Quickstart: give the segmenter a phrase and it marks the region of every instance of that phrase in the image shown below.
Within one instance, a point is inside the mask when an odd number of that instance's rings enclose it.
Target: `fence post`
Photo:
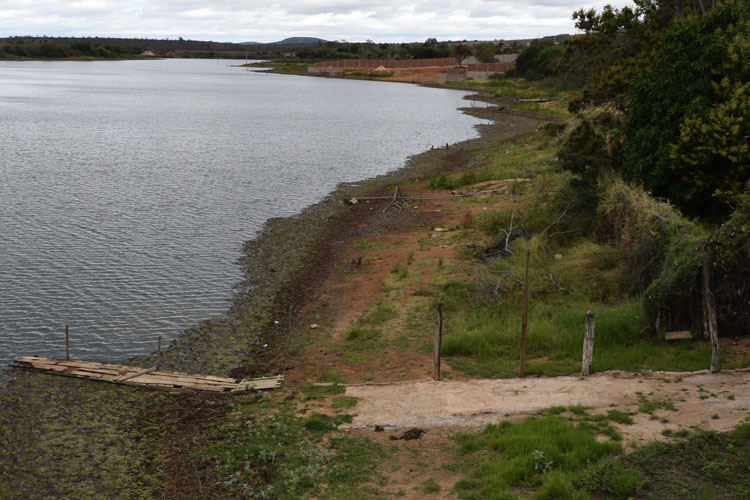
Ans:
[[[434,380],[439,381],[441,377],[441,350],[442,336],[443,308],[442,303],[437,303],[437,315],[434,339],[434,355],[433,378]]]
[[[66,324],[65,331],[66,354],[66,360],[70,360],[69,339],[69,325]]]
[[[162,336],[159,336],[158,338],[157,359],[156,364],[156,368],[157,372],[160,368],[161,356]]]
[[[716,310],[715,299],[710,286],[710,279],[709,258],[705,251],[705,247],[702,247],[703,274],[704,296],[704,300],[705,310],[707,314],[707,322],[709,334],[712,346],[712,355],[710,371],[715,374],[720,371],[720,350],[718,336],[717,315]]]
[[[521,338],[519,378],[525,378],[526,358],[526,339],[527,329],[528,307],[529,270],[530,255],[531,251],[527,248],[526,259],[525,278],[524,282],[523,301],[522,327]]]
[[[593,371],[593,355],[595,331],[595,314],[590,310],[586,312],[585,334],[583,344],[582,371],[582,376],[589,376]]]

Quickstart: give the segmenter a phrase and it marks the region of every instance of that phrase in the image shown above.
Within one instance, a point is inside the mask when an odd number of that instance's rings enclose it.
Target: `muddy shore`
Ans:
[[[139,498],[174,497],[163,489],[173,490],[166,471],[178,472],[180,458],[201,442],[195,439],[211,423],[223,419],[222,404],[210,403],[208,413],[197,411],[195,419],[184,418],[186,408],[201,408],[193,396],[170,396],[163,392],[118,386],[6,369],[7,384],[0,388],[0,498]],[[217,375],[243,376],[276,374],[292,368],[289,364],[287,333],[296,327],[298,315],[343,243],[354,238],[366,236],[372,225],[362,224],[373,217],[383,217],[383,205],[347,204],[345,200],[367,196],[388,196],[399,184],[427,179],[433,174],[466,168],[472,152],[496,141],[510,140],[531,134],[550,118],[490,108],[471,107],[463,110],[493,123],[479,126],[481,137],[444,148],[431,150],[411,157],[403,168],[389,174],[358,183],[341,185],[323,200],[294,217],[269,219],[256,239],[246,242],[238,262],[245,278],[238,286],[230,307],[224,315],[189,328],[163,352],[162,365],[165,369]],[[153,366],[155,353],[130,359],[131,364]],[[380,231],[397,228],[402,222],[396,217],[375,226]],[[188,432],[184,439],[174,438],[173,433]],[[505,104],[496,99],[490,104]]]

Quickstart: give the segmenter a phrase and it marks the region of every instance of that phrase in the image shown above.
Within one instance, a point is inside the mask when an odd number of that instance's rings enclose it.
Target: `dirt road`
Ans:
[[[731,429],[747,416],[750,405],[750,370],[737,370],[713,374],[706,372],[680,373],[657,372],[636,374],[621,372],[607,372],[585,378],[573,377],[448,381],[422,381],[375,385],[353,385],[347,387],[346,395],[358,398],[359,402],[352,412],[356,415],[350,427],[355,429],[370,428],[377,425],[392,428],[479,427],[490,422],[532,414],[544,409],[556,406],[582,405],[591,408],[590,414],[603,413],[613,409],[632,412],[633,425],[617,425],[627,444],[661,438],[663,429],[677,430],[694,427],[722,431]]]

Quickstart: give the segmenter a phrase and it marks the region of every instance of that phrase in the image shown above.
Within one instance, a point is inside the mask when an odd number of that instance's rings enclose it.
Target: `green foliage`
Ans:
[[[632,425],[634,422],[632,418],[629,413],[624,411],[618,410],[609,410],[607,413],[607,418],[612,421],[615,422],[628,425]]]
[[[749,145],[744,141],[750,128],[746,117],[750,116],[747,82],[750,77],[750,60],[747,56],[750,39],[750,4],[737,0],[720,1],[708,15],[695,16],[673,24],[663,35],[659,48],[659,54],[632,79],[629,90],[629,115],[625,128],[625,171],[630,179],[636,179],[658,195],[668,197],[689,213],[707,215],[716,214],[722,201],[710,198],[715,190],[741,190],[750,176],[750,159],[747,154]]]
[[[497,50],[494,44],[487,42],[483,42],[475,46],[475,55],[478,60],[483,63],[489,63],[493,61],[497,52]]]
[[[621,451],[620,445],[611,441],[599,441],[595,432],[587,427],[576,427],[560,416],[549,416],[542,418],[529,418],[518,424],[507,422],[487,426],[480,434],[465,434],[458,437],[465,459],[465,463],[469,464],[467,477],[456,484],[456,489],[462,498],[517,498],[516,491],[521,488],[536,492],[534,498],[544,499],[563,498],[586,498],[582,491],[577,491],[572,482],[574,472],[605,456],[616,454]]]
[[[452,189],[455,187],[452,182],[449,178],[445,173],[442,173],[438,175],[433,175],[430,180],[428,185],[430,189],[438,190],[441,189]]]
[[[460,67],[464,59],[474,54],[471,47],[465,44],[459,44],[453,47],[453,54],[456,58]]]
[[[750,290],[747,285],[750,281],[750,268],[747,264],[750,260],[750,194],[744,194],[737,197],[733,203],[736,208],[726,222],[720,226],[711,239],[708,250],[713,256],[714,263],[712,285],[718,310],[719,328],[723,335],[746,335],[747,325],[750,321]]]
[[[606,145],[603,137],[598,133],[590,120],[583,119],[568,135],[558,151],[558,156],[562,167],[576,174],[590,179],[605,166],[611,165],[611,159],[605,149]]]
[[[275,402],[272,398],[264,397],[250,399],[239,397],[232,400],[234,418],[217,428],[214,433],[214,445],[199,451],[199,460],[216,462],[223,476],[222,482],[229,490],[231,498],[266,499],[291,499],[320,497],[321,488],[325,488],[327,498],[361,498],[363,484],[373,479],[377,459],[385,452],[376,444],[364,438],[345,436],[336,431],[337,425],[350,420],[350,416],[331,417],[316,413],[306,417],[296,417],[296,405],[292,402]]]
[[[557,66],[563,53],[563,46],[552,43],[554,42],[543,40],[533,40],[519,55],[517,59],[515,68],[512,72],[512,76],[521,76],[530,80],[537,80],[557,74]]]
[[[750,441],[740,425],[734,433],[728,434],[709,432],[699,432],[691,436],[683,429],[678,433],[687,439],[668,444],[655,442],[626,455],[606,457],[583,471],[574,479],[574,485],[592,494],[594,498],[665,500],[674,500],[716,498],[747,498],[750,493],[749,485],[750,471],[746,465],[750,455]]]
[[[601,225],[599,231],[601,237],[620,250],[623,261],[623,290],[631,294],[644,291],[644,310],[648,324],[653,325],[661,310],[664,316],[662,326],[692,328],[700,322],[700,308],[695,308],[695,301],[700,299],[700,247],[707,234],[695,223],[686,219],[668,203],[657,201],[640,188],[630,186],[617,176],[608,174],[601,183],[605,187],[601,195],[598,211]]]

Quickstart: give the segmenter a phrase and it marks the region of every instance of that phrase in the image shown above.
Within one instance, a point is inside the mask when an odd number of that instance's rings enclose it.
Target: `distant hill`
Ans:
[[[278,42],[274,42],[274,44],[295,45],[316,45],[320,43],[325,43],[327,41],[319,38],[311,37],[291,37],[285,39]]]
[[[326,40],[313,37],[290,37],[280,41],[263,43],[264,42],[240,42],[239,45],[252,46],[259,46],[263,45],[268,46],[301,46],[316,45],[326,43]]]

